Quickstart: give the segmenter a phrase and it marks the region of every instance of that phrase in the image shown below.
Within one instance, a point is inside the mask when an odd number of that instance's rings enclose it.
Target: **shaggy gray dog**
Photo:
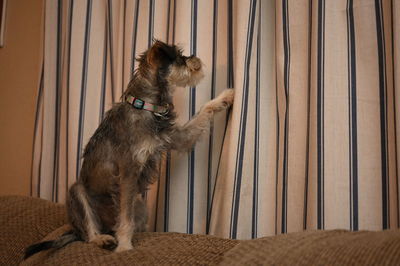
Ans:
[[[147,188],[156,176],[162,153],[171,150],[187,151],[191,149],[202,134],[207,131],[214,113],[224,110],[232,104],[234,97],[233,90],[228,89],[215,99],[205,104],[193,118],[182,126],[175,123],[176,115],[172,101],[172,94],[176,86],[194,86],[203,78],[202,64],[199,58],[193,56],[187,57],[182,55],[182,50],[175,46],[171,46],[156,40],[154,45],[139,57],[139,65],[123,96],[123,101],[115,105],[108,112],[84,150],[83,162],[78,181],[70,188],[67,203],[68,216],[72,230],[56,240],[43,242],[30,246],[26,251],[26,257],[45,249],[62,247],[75,240],[84,240],[102,247],[116,247],[116,252],[132,249],[131,240],[134,232],[146,230],[146,209],[143,196]]]

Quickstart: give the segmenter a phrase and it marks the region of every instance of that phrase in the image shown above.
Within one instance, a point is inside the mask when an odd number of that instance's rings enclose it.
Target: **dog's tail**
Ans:
[[[58,239],[47,241],[42,242],[34,244],[26,248],[25,251],[24,259],[26,259],[31,256],[38,252],[45,250],[47,250],[53,248],[58,249],[63,247],[72,242],[76,241],[81,240],[79,236],[77,235],[72,231],[70,231],[59,237]]]

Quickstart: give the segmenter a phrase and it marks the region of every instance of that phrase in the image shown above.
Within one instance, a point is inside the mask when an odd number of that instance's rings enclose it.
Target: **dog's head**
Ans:
[[[150,68],[152,73],[158,76],[158,78],[167,81],[170,86],[195,86],[204,77],[201,60],[195,56],[184,56],[182,53],[182,49],[174,45],[169,45],[157,40],[154,43],[141,57],[141,63],[139,68],[145,65]]]

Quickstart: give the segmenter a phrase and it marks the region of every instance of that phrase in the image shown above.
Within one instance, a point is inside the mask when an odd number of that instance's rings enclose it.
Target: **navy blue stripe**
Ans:
[[[354,229],[353,228],[353,193],[352,186],[353,188],[352,175],[352,150],[351,139],[352,141],[351,135],[352,137],[351,130],[351,96],[350,98],[351,92],[351,55],[350,57],[351,51],[351,47],[350,24],[350,0],[347,0],[346,10],[347,20],[347,31],[348,53],[348,107],[349,109],[348,113],[349,117],[348,116],[349,130],[349,199],[350,203],[349,210],[349,216],[350,230]]]
[[[194,148],[190,153],[188,157],[188,195],[187,216],[187,233],[192,235],[193,231],[193,223],[194,203],[194,191],[195,163],[195,153]]]
[[[113,29],[112,25],[113,20],[112,11],[112,1],[110,0],[108,0],[108,26],[109,40],[110,58],[110,62],[111,82],[111,87],[112,103],[115,103],[115,99],[114,78],[114,66],[113,59],[114,55],[113,48]]]
[[[91,18],[92,0],[87,0],[87,6],[86,19],[84,47],[83,57],[82,72],[81,89],[80,106],[79,119],[78,138],[77,149],[76,172],[76,177],[78,177],[80,172],[80,165],[82,150],[83,134],[84,126],[85,104],[86,99],[87,79],[87,70],[88,64],[89,48],[90,34]]]
[[[253,195],[252,218],[252,238],[257,238],[258,224],[258,195],[259,189],[258,185],[259,181],[259,138],[260,116],[260,60],[261,38],[261,2],[259,2],[258,22],[257,39],[257,50],[256,73],[256,96],[255,103],[256,101],[255,108],[255,128],[254,159],[254,166]]]
[[[170,24],[171,8],[171,0],[168,0],[167,18],[166,33],[166,39],[165,39],[168,44],[170,44],[169,36],[170,34]]]
[[[174,0],[174,4],[173,19],[173,25],[172,29],[173,27],[172,40],[172,44],[175,44],[175,40],[176,26],[176,1],[178,0]]]
[[[149,22],[148,35],[148,46],[149,48],[152,44],[153,39],[154,35],[154,0],[150,0],[149,3],[149,19],[148,24]]]
[[[196,0],[192,0],[192,9],[191,28],[191,54],[193,55],[197,55],[197,23],[198,1]],[[191,113],[194,114],[194,113],[195,112]]]
[[[227,87],[230,88],[234,88],[234,72],[233,51],[233,0],[228,0],[228,24],[227,22],[228,28],[228,39],[227,37],[228,44],[227,42],[228,47],[228,51],[227,58],[228,56],[227,68],[228,66]]]
[[[100,100],[99,120],[99,124],[100,124],[104,117],[105,109],[105,101],[106,91],[107,71],[107,60],[108,52],[107,54],[108,46],[108,42],[107,25],[105,25],[104,43],[103,56],[103,63],[102,82]],[[106,21],[105,24],[107,23]]]
[[[303,224],[303,230],[307,230],[308,202],[308,195],[309,173],[309,161],[310,155],[309,151],[310,131],[310,106],[311,84],[311,58],[312,36],[312,11],[313,9],[312,0],[309,0],[309,11],[308,9],[309,15],[309,25],[308,23],[309,28],[308,37],[309,38],[308,45],[308,83],[307,88],[308,86],[307,101],[307,128],[306,143],[305,178],[304,197]]]
[[[60,110],[61,102],[61,53],[62,21],[62,1],[58,0],[57,15],[57,36],[56,67],[56,74],[55,89],[56,93],[55,104],[55,124],[54,135],[55,143],[54,147],[53,164],[53,172],[52,197],[52,201],[58,202],[58,189],[59,177],[58,173],[59,167],[59,158],[60,136],[60,131],[61,109]]]
[[[356,76],[356,62],[354,18],[353,7],[353,0],[348,0],[348,20],[349,58],[349,118],[350,126],[349,124],[350,146],[350,195],[351,200],[350,213],[350,225],[352,230],[358,230],[358,154],[357,131],[357,109]]]
[[[324,53],[325,39],[324,41],[325,33],[325,0],[319,0],[318,7],[318,50],[317,59],[318,63],[317,78],[317,157],[318,155],[317,171],[317,229],[324,229],[324,154],[324,93]]]
[[[385,48],[384,31],[382,5],[381,1],[375,0],[375,4],[376,22],[378,54],[379,72],[379,86],[380,108],[380,116],[381,138],[381,163],[382,185],[382,221],[383,229],[386,229],[390,227],[389,220],[390,222],[389,215],[389,180],[388,171],[387,146],[387,98],[386,75],[386,64],[385,59],[386,55]]]
[[[194,190],[195,168],[195,149],[193,148],[189,155],[188,180],[188,196],[187,233],[193,233],[193,223],[194,201]],[[197,0],[192,0],[191,5],[191,49],[191,54],[196,56],[197,52],[197,13],[198,5]],[[189,108],[189,120],[195,115],[196,109],[196,87],[190,87]]]
[[[208,149],[208,178],[207,199],[206,228],[206,232],[209,232],[209,226],[211,205],[212,199],[211,200],[212,192],[212,185],[213,157],[214,135],[214,120],[212,120],[210,124],[209,146]],[[212,60],[211,83],[211,99],[215,99],[216,75],[217,48],[218,14],[218,0],[214,0],[213,7],[213,29]]]
[[[289,144],[288,140],[289,136],[289,121],[290,117],[289,104],[289,96],[290,64],[290,49],[289,22],[288,5],[288,1],[284,0],[282,3],[283,33],[284,57],[284,80],[285,94],[286,108],[285,113],[284,136],[284,144],[283,167],[282,190],[282,211],[281,230],[282,234],[287,232],[287,216],[288,186],[288,155]]]
[[[135,67],[136,46],[137,40],[138,19],[139,14],[139,10],[140,0],[136,0],[135,7],[135,15],[133,23],[132,41],[131,56],[131,80],[132,78],[134,73]]]
[[[169,208],[170,188],[170,176],[171,158],[171,154],[168,150],[167,154],[166,167],[165,186],[164,205],[164,232],[167,232],[169,229]]]
[[[65,138],[66,146],[66,155],[65,159],[66,161],[66,165],[69,166],[69,123],[70,119],[69,115],[70,109],[70,81],[71,59],[71,54],[72,32],[73,11],[74,5],[74,0],[70,0],[69,11],[69,17],[68,48],[67,47],[68,55],[66,85],[67,94],[66,92],[66,104],[67,108],[66,115],[66,140]],[[66,195],[68,195],[69,186],[68,185],[68,179],[70,178],[69,167],[66,167],[66,172],[67,184],[65,187],[66,192],[65,190]]]
[[[239,129],[240,129],[238,141],[238,148],[236,161],[235,174],[234,187],[232,205],[231,215],[230,232],[230,237],[235,239],[237,235],[237,228],[239,208],[240,198],[241,184],[245,142],[246,132],[248,100],[250,67],[252,46],[253,42],[254,23],[255,19],[256,6],[257,0],[252,0],[250,4],[249,12],[249,16],[247,38],[245,57],[244,73],[245,72],[243,88],[243,96],[241,110],[240,126]]]

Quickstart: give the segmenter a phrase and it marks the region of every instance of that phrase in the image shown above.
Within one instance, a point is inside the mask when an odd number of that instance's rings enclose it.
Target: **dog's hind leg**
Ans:
[[[89,196],[83,184],[79,182],[77,182],[70,188],[68,198],[67,204],[68,214],[70,222],[74,228],[81,236],[84,239],[88,242],[93,243],[101,247],[115,245],[116,241],[114,237],[110,235],[106,234],[101,234],[100,222],[98,217],[94,210],[93,205]]]

